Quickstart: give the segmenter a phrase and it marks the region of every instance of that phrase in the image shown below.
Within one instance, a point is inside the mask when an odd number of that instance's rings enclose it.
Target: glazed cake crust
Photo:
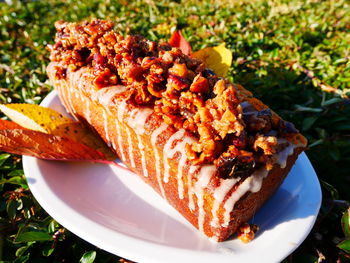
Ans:
[[[126,165],[152,187],[199,230],[209,237],[217,241],[223,241],[230,237],[242,223],[247,222],[276,190],[290,170],[300,152],[304,149],[305,145],[303,139],[297,144],[290,144],[278,160],[269,171],[264,168],[255,171],[252,175],[242,177],[225,179],[218,177],[215,165],[211,164],[193,165],[191,161],[187,158],[185,146],[199,140],[184,129],[176,129],[171,125],[165,124],[163,119],[151,107],[134,105],[127,102],[126,87],[121,85],[107,86],[100,90],[93,84],[96,77],[91,67],[83,67],[77,70],[67,70],[65,78],[57,78],[61,65],[57,62],[51,62],[47,69],[49,77],[67,111],[78,119],[83,121],[92,127],[117,154]]]
[[[306,140],[291,123],[285,121],[244,88],[217,76],[200,61],[184,54],[179,50],[167,44],[150,41],[140,36],[123,36],[113,30],[113,23],[108,21],[95,20],[90,22],[70,23],[60,21],[55,24],[57,31],[55,43],[51,48],[51,62],[47,69],[48,75],[67,111],[93,128],[116,153],[127,166],[149,184],[199,230],[213,240],[222,241],[234,233],[241,224],[248,221],[268,198],[273,194],[290,170],[298,155],[306,147]]]

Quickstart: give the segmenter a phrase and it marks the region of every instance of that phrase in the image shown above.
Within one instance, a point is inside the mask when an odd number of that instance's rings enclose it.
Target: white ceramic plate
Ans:
[[[194,228],[176,211],[156,194],[153,190],[134,174],[125,169],[106,165],[78,162],[45,161],[29,157],[23,157],[24,170],[30,188],[34,196],[46,211],[61,224],[77,235],[102,249],[137,262],[222,262],[277,262],[282,260],[297,248],[303,241],[311,230],[319,210],[321,199],[321,191],[317,177],[306,155],[302,154],[285,181],[276,193],[264,207],[257,213],[252,222],[261,226],[256,238],[250,244],[245,244],[235,239],[220,243],[211,242]],[[65,112],[56,95],[53,91],[44,101],[41,105],[48,106],[61,112]]]

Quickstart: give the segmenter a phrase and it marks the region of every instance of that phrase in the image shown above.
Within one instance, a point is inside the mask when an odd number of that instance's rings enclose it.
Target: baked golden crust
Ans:
[[[124,163],[150,185],[197,228],[207,236],[218,241],[223,241],[233,234],[242,223],[247,222],[262,205],[276,190],[290,170],[298,155],[305,149],[306,139],[289,123],[283,120],[249,92],[239,85],[233,84],[216,76],[212,71],[205,69],[202,62],[182,54],[180,50],[172,48],[168,45],[149,41],[139,36],[122,36],[112,30],[113,24],[107,21],[96,20],[91,22],[75,23],[57,22],[56,27],[58,32],[55,45],[51,47],[51,62],[47,69],[48,75],[66,109],[74,116],[90,125],[118,155]]]
[[[294,144],[288,142],[288,147],[284,147],[281,152],[285,153],[280,161],[273,164],[272,169],[268,171],[264,168],[256,169],[252,175],[225,179],[217,175],[217,167],[211,164],[194,165],[188,158],[185,151],[186,145],[199,140],[183,129],[177,129],[170,125],[164,123],[163,119],[150,107],[127,103],[126,89],[122,86],[114,86],[98,89],[93,83],[95,76],[92,68],[86,66],[75,71],[67,70],[65,78],[56,78],[61,66],[58,62],[51,62],[47,69],[48,74],[51,81],[57,91],[62,102],[69,112],[77,118],[83,120],[96,130],[100,135],[116,152],[127,166],[150,185],[197,228],[210,238],[219,241],[223,241],[233,234],[243,222],[247,222],[261,206],[276,190],[290,170],[298,155],[305,147],[305,141],[301,134],[299,140]]]

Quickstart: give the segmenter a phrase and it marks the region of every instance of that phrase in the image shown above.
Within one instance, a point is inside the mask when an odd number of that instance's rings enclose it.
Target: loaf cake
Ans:
[[[69,113],[95,130],[129,168],[138,175],[205,235],[216,241],[224,241],[237,231],[240,225],[248,221],[262,205],[276,190],[288,173],[298,156],[306,148],[306,139],[295,129],[294,125],[283,120],[242,86],[230,82],[217,76],[200,61],[183,54],[179,49],[173,48],[167,44],[154,42],[137,35],[122,36],[113,30],[113,23],[108,21],[95,20],[90,22],[70,23],[59,21],[55,24],[57,31],[55,44],[49,47],[51,51],[50,62],[47,68],[47,73],[63,104]]]

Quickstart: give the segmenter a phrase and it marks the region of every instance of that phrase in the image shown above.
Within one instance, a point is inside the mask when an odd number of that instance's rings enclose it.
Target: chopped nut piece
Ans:
[[[209,87],[209,83],[207,79],[205,78],[200,74],[198,74],[194,79],[192,85],[191,83],[190,90],[191,92],[200,93],[206,93],[208,91]]]
[[[247,243],[251,242],[254,238],[255,237],[255,233],[259,230],[259,227],[257,225],[253,224],[243,223],[239,228],[237,232],[237,236],[243,243]]]
[[[258,152],[258,148],[262,149],[265,155],[271,155],[275,153],[276,151],[276,147],[278,144],[277,138],[273,136],[268,136],[258,135],[254,143],[254,150]]]
[[[173,67],[169,68],[169,74],[184,78],[186,78],[188,74],[188,70],[186,66],[186,64],[182,63],[183,64],[178,63],[174,63]]]

